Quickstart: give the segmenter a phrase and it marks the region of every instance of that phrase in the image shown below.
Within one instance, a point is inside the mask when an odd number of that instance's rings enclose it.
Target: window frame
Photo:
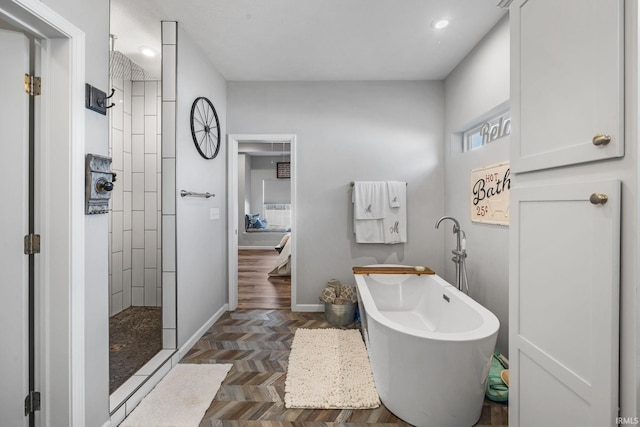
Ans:
[[[473,151],[481,148],[492,142],[493,142],[511,134],[511,117],[510,110],[507,109],[489,117],[488,119],[484,120],[467,130],[462,132],[462,153]],[[483,137],[482,138],[479,145],[474,145],[473,138],[479,136]],[[492,130],[497,127],[497,134],[493,137],[491,136]],[[483,129],[487,129],[483,135]]]

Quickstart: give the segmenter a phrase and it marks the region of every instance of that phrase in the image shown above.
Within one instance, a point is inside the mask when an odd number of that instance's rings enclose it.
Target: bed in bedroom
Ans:
[[[291,225],[291,204],[273,204],[271,203],[262,205],[261,214],[245,214],[245,235],[244,240],[260,246],[264,246],[268,245],[275,248],[279,254],[275,267],[267,274],[270,276],[290,276],[291,272],[290,259],[291,250],[290,247]]]
[[[275,248],[279,253],[275,267],[267,274],[272,277],[275,276],[291,276],[291,248],[290,239],[291,233],[287,233],[280,242]]]

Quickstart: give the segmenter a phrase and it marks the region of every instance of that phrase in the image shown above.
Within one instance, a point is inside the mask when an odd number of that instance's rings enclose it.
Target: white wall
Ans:
[[[160,306],[162,294],[161,279],[161,82],[153,80],[145,81],[132,81],[132,68],[142,71],[137,65],[119,52],[111,51],[111,85],[115,91],[113,99],[114,105],[108,115],[111,124],[110,137],[110,155],[113,160],[111,168],[118,176],[110,204],[110,248],[111,254],[109,275],[110,293],[110,317],[131,306]]]
[[[474,169],[509,160],[510,136],[504,137],[476,150],[462,153],[461,140],[452,134],[463,131],[474,125],[479,124],[487,113],[502,106],[508,107],[510,78],[509,25],[508,16],[501,20],[450,74],[445,81],[445,213],[458,219],[467,236],[467,265],[470,295],[494,313],[499,319],[501,324],[497,346],[502,353],[508,354],[508,304],[509,228],[505,226],[491,225],[470,222],[470,172]],[[451,223],[446,222],[441,225],[444,237],[445,276],[449,282],[455,283],[455,264],[450,261],[451,251],[455,246],[455,237],[451,232]]]
[[[433,224],[443,212],[444,171],[442,163],[444,86],[442,82],[412,81],[371,82],[228,82],[228,133],[280,133],[297,135],[296,159],[297,189],[295,210],[297,229],[297,300],[294,304],[317,304],[320,291],[331,277],[353,284],[352,266],[376,263],[399,263],[428,265],[440,273],[443,268],[442,237]],[[398,245],[356,244],[353,235],[351,193],[350,182],[356,180],[398,180],[408,182],[408,243]]]
[[[288,179],[276,179],[276,166],[277,162],[290,161],[289,155],[285,155],[283,160],[282,156],[273,157],[269,156],[251,156],[251,178],[250,182],[251,190],[250,212],[246,213],[262,213],[263,203],[290,203],[291,199],[291,181]],[[275,199],[265,200],[264,184],[264,180],[278,183],[269,187],[278,192],[270,194],[277,196]]]
[[[109,141],[109,155],[112,159],[111,170],[117,174],[117,180],[111,195],[109,240],[110,246],[109,285],[110,305],[109,312],[111,317],[131,305],[132,235],[132,179],[131,166],[132,162],[131,107],[131,61],[120,53],[110,51],[110,74],[111,88],[115,91],[111,101],[115,104],[109,111],[108,116],[110,124]]]
[[[251,157],[240,152],[238,155],[238,240],[239,246],[243,246],[242,237],[242,230],[244,230],[245,225],[245,212],[250,212],[250,200],[251,196],[250,177]]]
[[[276,179],[276,163],[283,161],[290,161],[290,156],[254,156],[247,154],[238,154],[238,169],[239,173],[238,182],[239,201],[238,220],[239,227],[238,234],[238,248],[274,248],[279,243],[286,233],[273,231],[265,232],[245,232],[245,214],[260,214],[264,219],[263,204],[263,181],[267,180],[278,183],[282,188],[281,194],[278,194],[278,201],[272,203],[291,203],[291,181],[287,179]]]
[[[131,294],[129,298],[132,306],[161,306],[162,289],[161,282],[161,81],[133,81],[132,86],[132,119],[131,196],[131,259],[130,264],[132,268],[130,284]],[[124,206],[129,201],[125,199]]]
[[[205,59],[205,55],[198,49],[183,28],[178,24],[177,69],[176,178],[177,190],[214,193],[215,197],[209,199],[177,197],[176,205],[177,267],[177,310],[178,348],[184,344],[228,301],[227,291],[226,186],[226,118],[227,114],[226,99],[226,82],[212,64]],[[222,144],[216,159],[206,160],[199,155],[192,140],[189,119],[192,103],[199,95],[209,98],[216,109],[220,121]],[[211,208],[219,209],[219,219],[210,220]]]

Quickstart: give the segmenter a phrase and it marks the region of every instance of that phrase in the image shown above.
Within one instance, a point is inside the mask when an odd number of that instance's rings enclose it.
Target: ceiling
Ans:
[[[140,46],[148,46],[160,53],[160,20],[176,21],[228,81],[313,81],[336,80],[439,80],[445,78],[507,11],[496,7],[498,0],[184,0],[111,0],[111,33],[116,36],[115,49],[122,52],[152,75],[160,76],[160,57],[149,59],[140,52]],[[447,18],[451,24],[440,31],[432,27],[432,21]]]

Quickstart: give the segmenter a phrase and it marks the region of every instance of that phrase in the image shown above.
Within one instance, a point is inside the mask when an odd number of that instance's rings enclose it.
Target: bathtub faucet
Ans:
[[[466,251],[466,234],[460,227],[459,221],[450,216],[443,216],[435,223],[435,228],[438,229],[441,222],[447,219],[450,220],[454,223],[453,228],[453,233],[456,234],[456,248],[452,251],[453,255],[452,260],[455,264],[456,272],[456,285],[459,290],[464,292],[467,294],[469,293],[467,273],[466,270],[466,265],[465,261],[467,256]]]

